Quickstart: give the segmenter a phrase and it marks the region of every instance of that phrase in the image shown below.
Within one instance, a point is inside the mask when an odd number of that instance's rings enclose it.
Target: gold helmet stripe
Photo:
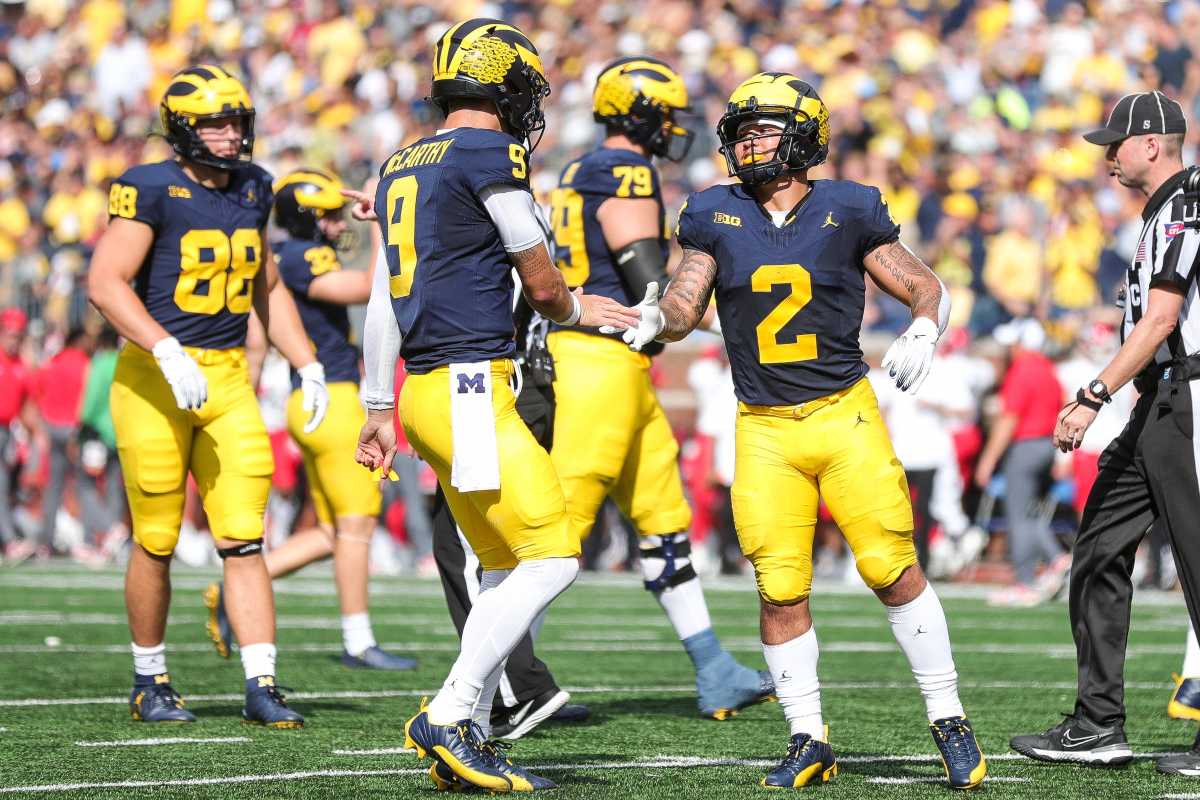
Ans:
[[[454,34],[469,20],[454,24],[444,35],[439,43],[437,48],[438,54],[437,73],[440,75],[446,73],[448,69],[448,62]]]

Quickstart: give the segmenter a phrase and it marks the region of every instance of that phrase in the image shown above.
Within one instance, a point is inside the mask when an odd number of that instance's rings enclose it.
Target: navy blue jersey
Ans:
[[[358,382],[360,378],[358,351],[349,341],[350,325],[347,306],[312,299],[308,297],[309,286],[317,276],[343,269],[332,246],[309,240],[292,240],[275,243],[273,247],[281,278],[292,293],[305,331],[315,349],[317,360],[323,365],[327,382]],[[300,384],[298,373],[292,369],[292,386],[297,389]]]
[[[512,265],[480,196],[488,186],[505,184],[529,191],[526,149],[506,132],[460,127],[421,140],[396,152],[382,167],[375,202],[385,246],[393,307],[402,335],[401,354],[408,372],[422,374],[442,365],[512,357],[515,353]]]
[[[690,196],[680,214],[676,234],[681,247],[707,253],[716,260],[715,299],[739,400],[754,405],[792,405],[818,398],[851,386],[867,373],[859,342],[865,294],[863,259],[874,247],[898,240],[899,231],[877,189],[848,181],[818,180],[781,228],[776,227],[763,207],[740,184],[716,186]]]
[[[262,230],[267,222],[273,203],[271,176],[257,165],[247,165],[231,172],[229,185],[223,189],[207,188],[191,180],[175,160],[132,167],[111,185],[108,215],[140,221],[154,229],[154,242],[136,277],[134,287],[152,317],[183,345],[211,349],[228,349],[245,345],[248,316],[252,306],[253,280],[261,266],[263,254]]]

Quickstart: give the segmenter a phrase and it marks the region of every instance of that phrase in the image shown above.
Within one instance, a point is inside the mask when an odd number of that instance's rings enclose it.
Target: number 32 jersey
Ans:
[[[681,211],[676,232],[680,247],[704,252],[716,260],[715,296],[737,395],[742,402],[755,405],[795,405],[848,388],[867,374],[859,339],[865,296],[863,258],[875,247],[898,240],[899,231],[877,189],[849,181],[818,180],[779,228],[742,184],[716,186],[691,195]]]
[[[260,235],[267,222],[273,202],[270,174],[254,164],[231,171],[226,189],[207,188],[191,180],[177,161],[171,160],[131,168],[110,186],[109,215],[139,221],[154,229],[154,242],[136,277],[134,287],[152,317],[185,346],[209,349],[229,349],[245,345],[253,282],[262,262],[264,244]]]
[[[498,131],[457,127],[420,140],[396,152],[382,167],[375,200],[390,276],[390,295],[402,337],[401,352],[407,372],[423,375],[442,365],[509,358],[515,355],[512,264],[480,195],[490,186],[509,185],[529,192],[527,152],[511,135]]]

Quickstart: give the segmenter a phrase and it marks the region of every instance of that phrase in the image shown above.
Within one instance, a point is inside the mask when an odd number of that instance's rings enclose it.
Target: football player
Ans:
[[[195,720],[170,682],[165,659],[164,638],[170,595],[169,565],[179,534],[189,471],[196,480],[224,569],[228,617],[240,643],[246,682],[245,721],[280,728],[302,727],[304,718],[286,705],[275,685],[274,599],[262,555],[263,517],[274,465],[269,441],[249,379],[243,344],[252,307],[264,322],[272,342],[298,371],[310,432],[321,424],[328,401],[322,365],[316,359],[289,294],[279,280],[264,234],[272,204],[271,176],[252,162],[255,110],[243,84],[220,67],[200,64],[173,75],[159,107],[163,131],[177,158],[131,168],[112,184],[109,202],[110,224],[97,245],[89,272],[89,298],[128,342],[119,355],[112,391],[112,413],[137,546],[131,552],[125,588],[135,670],[130,706],[134,720],[188,722]]]
[[[343,209],[349,202],[338,178],[315,169],[300,169],[282,178],[274,185],[276,225],[290,237],[272,246],[282,281],[293,294],[304,327],[325,370],[330,399],[329,420],[313,433],[304,432],[307,420],[298,372],[292,371],[293,392],[287,404],[288,431],[301,448],[318,526],[297,532],[266,556],[267,569],[273,581],[332,554],[340,604],[344,648],[341,660],[347,667],[392,670],[414,669],[417,661],[388,653],[377,645],[368,614],[369,544],[382,503],[378,481],[353,464],[354,441],[366,418],[358,397],[359,353],[349,340],[348,306],[366,302],[370,293],[370,273],[343,269],[336,253],[352,241]],[[229,658],[230,635],[221,584],[213,583],[203,595],[210,612],[207,629],[220,655]]]
[[[658,344],[633,353],[617,336],[599,334],[595,329],[555,328],[546,339],[554,364],[555,410],[552,459],[563,486],[572,537],[582,540],[590,533],[603,500],[610,495],[638,530],[644,587],[658,599],[695,667],[699,709],[704,716],[726,720],[743,707],[769,698],[773,690],[770,674],[745,668],[724,651],[713,630],[699,579],[690,561],[691,510],[684,496],[677,460],[678,446],[650,380],[650,356],[662,350]],[[599,147],[567,165],[552,196],[551,221],[554,233],[556,261],[568,285],[630,305],[644,297],[650,284],[665,285],[668,238],[658,174],[652,158],[683,159],[694,135],[677,123],[677,113],[688,110],[688,96],[682,77],[662,61],[638,55],[613,62],[600,73],[594,92],[594,118],[606,131]]]
[[[578,570],[579,541],[569,534],[562,490],[551,460],[517,413],[509,380],[514,374],[513,267],[532,308],[563,325],[611,325],[621,330],[637,322],[637,313],[608,298],[571,293],[550,258],[541,218],[530,190],[528,156],[544,130],[543,100],[551,91],[534,44],[516,27],[493,19],[473,19],[454,25],[435,42],[432,101],[447,116],[443,129],[399,150],[383,165],[375,198],[387,270],[376,269],[364,335],[365,376],[362,397],[369,414],[359,438],[358,463],[387,472],[395,452],[393,380],[397,353],[402,353],[408,375],[399,396],[399,416],[410,444],[435,471],[452,513],[482,564],[480,591],[464,625],[459,656],[435,699],[405,724],[406,745],[435,758],[432,774],[439,787],[455,779],[493,791],[527,791],[554,785],[512,765],[483,735],[505,658],[541,611],[574,580]]]
[[[930,727],[952,788],[979,786],[987,768],[960,702],[946,621],[940,602],[917,565],[909,491],[868,381],[859,341],[866,276],[912,309],[914,322],[886,353],[884,367],[902,390],[915,390],[924,378],[950,309],[946,291],[934,274],[899,241],[899,231],[877,189],[848,181],[810,179],[807,171],[826,160],[830,135],[827,109],[811,86],[788,73],[759,73],[736,87],[716,130],[730,174],[741,181],[692,194],[681,211],[676,233],[684,257],[660,304],[655,292],[640,304],[641,324],[624,335],[635,350],[655,340],[678,341],[698,324],[714,292],[739,400],[732,507],[741,548],[754,567],[760,597],[763,650],[792,734],[785,759],[761,781],[768,787],[792,787],[832,778],[837,768],[822,718],[817,670],[818,650],[808,606],[812,568],[812,546],[819,496],[823,497],[854,554],[860,576],[884,603],[895,637],[908,659],[925,702]]]

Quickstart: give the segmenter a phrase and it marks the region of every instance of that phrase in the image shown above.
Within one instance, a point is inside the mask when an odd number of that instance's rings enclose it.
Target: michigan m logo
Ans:
[[[467,394],[473,391],[476,393],[482,394],[486,392],[485,381],[485,374],[481,372],[472,375],[462,374],[457,375],[458,381],[457,394]]]

